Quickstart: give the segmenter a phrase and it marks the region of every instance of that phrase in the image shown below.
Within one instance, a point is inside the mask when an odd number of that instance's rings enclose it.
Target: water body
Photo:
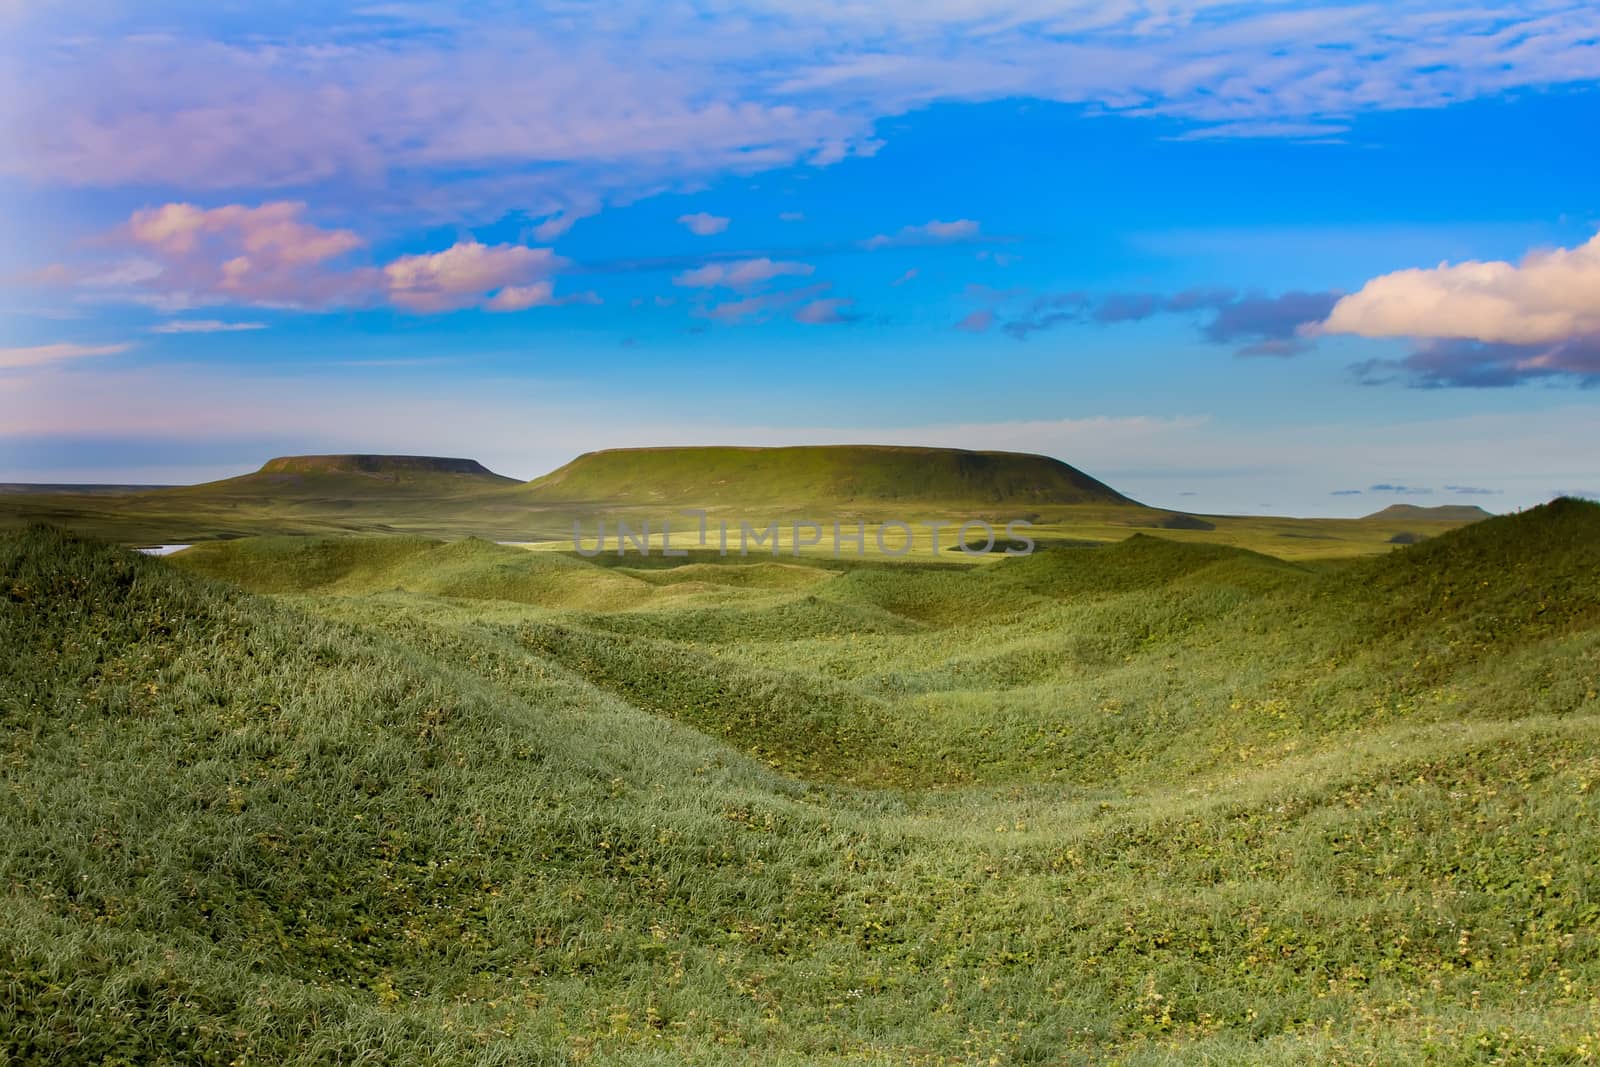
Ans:
[[[168,545],[146,546],[138,547],[136,550],[142,553],[155,556],[165,556],[192,547],[188,544],[170,544]]]

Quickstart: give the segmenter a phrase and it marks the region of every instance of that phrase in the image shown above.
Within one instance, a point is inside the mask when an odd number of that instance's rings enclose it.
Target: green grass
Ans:
[[[158,561],[40,528],[0,537],[0,1063],[1349,1063],[1586,1063],[1600,1051],[1600,506],[1565,500],[1363,560],[1297,563],[1172,532],[980,563],[577,556],[421,538],[264,538],[213,544]]]

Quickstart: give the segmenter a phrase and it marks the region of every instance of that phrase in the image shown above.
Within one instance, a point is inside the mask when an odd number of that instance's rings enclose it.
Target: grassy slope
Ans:
[[[173,560],[287,595],[273,603],[132,555],[39,532],[0,539],[0,867],[8,890],[0,905],[0,1045],[16,1060],[318,1062],[749,1062],[1586,1062],[1600,1041],[1595,854],[1600,854],[1600,507],[1567,501],[1358,564],[1310,569],[1247,553],[1148,537],[977,567],[693,561],[675,569],[419,541],[239,542]]]

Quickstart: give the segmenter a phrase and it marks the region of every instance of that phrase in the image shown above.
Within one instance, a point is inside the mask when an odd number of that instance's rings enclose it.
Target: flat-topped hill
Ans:
[[[922,447],[851,445],[779,447],[685,447],[618,449],[588,453],[527,485],[527,495],[541,503],[600,502],[639,506],[761,503],[780,506],[910,502],[1035,505],[1092,504],[1134,505],[1133,501],[1101,482],[1057,459],[1035,454]]]
[[[517,480],[494,473],[474,459],[402,455],[347,454],[290,456],[271,459],[253,473],[168,491],[190,496],[233,496],[296,497],[308,494],[333,498],[390,495],[397,491],[433,493],[450,495],[513,486]]]
[[[1493,513],[1474,505],[1446,505],[1429,507],[1405,504],[1393,504],[1364,518],[1375,520],[1401,520],[1465,522],[1472,522],[1493,517]]]
[[[267,461],[257,473],[268,474],[352,473],[361,474],[452,474],[485,476],[509,482],[515,480],[496,475],[474,459],[427,456],[364,454],[333,454],[278,457]]]

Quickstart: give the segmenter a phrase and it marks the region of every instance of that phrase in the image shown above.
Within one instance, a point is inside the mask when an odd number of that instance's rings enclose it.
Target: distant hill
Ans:
[[[1364,517],[1371,520],[1422,521],[1474,522],[1493,517],[1493,513],[1473,505],[1450,505],[1427,507],[1404,504],[1396,504]]]
[[[516,480],[493,473],[474,459],[405,455],[347,454],[278,457],[267,461],[257,474],[313,474],[340,473],[403,477],[421,474],[445,474],[482,476],[509,483]]]
[[[101,495],[120,495],[170,487],[164,484],[113,484],[91,483],[0,483],[0,495],[38,495],[42,494]]]
[[[602,503],[639,506],[675,506],[757,504],[780,507],[800,507],[815,504],[959,503],[965,505],[1139,505],[1100,481],[1056,459],[1034,454],[921,447],[851,445],[847,446],[639,448],[591,452],[526,485],[526,497],[541,504]]]
[[[356,496],[393,493],[396,489],[431,492],[470,491],[517,484],[517,480],[494,473],[475,460],[463,458],[398,455],[349,454],[276,457],[266,462],[258,471],[235,477],[167,491],[186,495],[257,495],[290,496],[309,494],[319,496],[346,494]]]

